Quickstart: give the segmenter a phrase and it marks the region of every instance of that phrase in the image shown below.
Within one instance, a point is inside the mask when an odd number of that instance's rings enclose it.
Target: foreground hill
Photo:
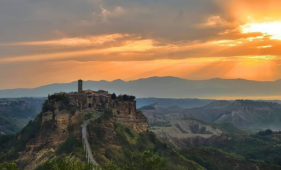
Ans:
[[[156,122],[175,120],[181,120],[186,118],[190,118],[204,121],[204,122],[221,124],[222,123],[231,123],[241,128],[256,131],[268,129],[274,129],[278,130],[281,129],[281,105],[277,103],[270,102],[256,101],[242,100],[238,100],[233,102],[225,101],[215,101],[203,107],[182,110],[158,107],[156,106],[144,107],[141,109],[144,113],[149,119],[151,123]]]
[[[13,136],[4,135],[0,137],[0,162],[15,160],[20,169],[30,170],[35,169],[50,169],[44,168],[46,163],[66,153],[76,157],[82,161],[86,161],[86,155],[83,149],[81,135],[81,124],[86,121],[90,121],[88,128],[88,137],[94,158],[102,167],[106,167],[111,160],[125,165],[133,162],[131,161],[132,156],[143,152],[156,157],[161,154],[161,160],[165,159],[165,169],[184,169],[185,167],[196,170],[199,169],[206,169],[193,161],[182,157],[179,153],[171,149],[165,144],[158,140],[155,134],[147,131],[147,125],[146,118],[141,115],[143,114],[135,109],[135,102],[119,96],[113,99],[107,97],[112,96],[104,91],[93,92],[87,91],[83,93],[70,94],[62,93],[49,96],[43,105],[42,112],[38,115],[34,121],[30,121],[20,132]],[[84,94],[88,103],[90,99],[94,100],[95,107],[90,107],[84,104]],[[77,108],[76,100],[71,100],[75,97],[81,97],[81,106]],[[136,164],[130,164],[131,167],[136,166]],[[94,97],[89,98],[93,93]],[[98,119],[91,119],[98,116]],[[80,107],[87,107],[82,109]]]
[[[197,81],[182,79],[174,77],[151,77],[127,82],[120,80],[116,80],[111,82],[107,81],[85,81],[84,84],[85,89],[96,89],[94,90],[104,89],[112,93],[123,94],[128,93],[140,97],[176,98],[219,98],[217,97],[248,98],[252,97],[261,98],[271,96],[272,99],[281,95],[281,81],[264,82],[252,81],[240,79],[216,79]],[[66,92],[77,91],[76,81],[71,83],[59,84],[53,84],[31,89],[22,89],[0,90],[0,97],[43,97],[54,93],[63,91]]]
[[[34,119],[39,112],[40,114],[42,103],[43,103],[45,99],[41,98],[19,98],[15,99],[0,99],[0,134],[10,134],[18,132],[26,125],[29,121]]]
[[[162,141],[152,132],[148,131],[146,120],[140,111],[136,111],[135,106],[135,100],[128,100],[128,96],[122,96],[107,98],[111,95],[103,91],[94,92],[89,90],[82,93],[61,93],[49,96],[43,105],[42,112],[16,135],[0,135],[0,167],[7,165],[2,162],[14,160],[20,169],[29,170],[54,170],[61,166],[73,168],[80,162],[84,162],[84,166],[83,170],[91,170],[91,166],[86,163],[87,161],[81,137],[82,135],[81,124],[89,123],[87,130],[87,140],[90,144],[90,150],[95,160],[105,170],[120,169],[157,170],[155,169],[172,170],[182,170],[187,169],[194,170],[237,169],[238,166],[241,169],[279,170],[281,167],[260,162],[252,162],[240,157],[214,149],[194,148],[190,150],[182,151],[175,149],[172,145],[168,145]],[[221,131],[207,125],[197,127],[197,120],[188,122],[179,122],[174,124],[174,126],[179,125],[182,132],[190,132],[206,134],[213,133],[220,134]],[[65,153],[69,155],[66,161],[62,160]],[[179,131],[172,127],[171,131]],[[89,106],[86,102],[94,104]],[[81,100],[73,100],[76,97]],[[79,170],[83,168],[75,167]]]

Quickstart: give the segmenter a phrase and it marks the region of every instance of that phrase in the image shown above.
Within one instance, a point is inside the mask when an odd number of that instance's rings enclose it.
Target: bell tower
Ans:
[[[83,82],[80,78],[80,80],[78,80],[78,93],[82,93],[83,89]]]

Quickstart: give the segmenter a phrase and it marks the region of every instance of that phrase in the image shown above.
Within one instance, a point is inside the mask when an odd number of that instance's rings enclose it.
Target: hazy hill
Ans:
[[[21,98],[17,99],[0,99],[0,134],[9,134],[19,132],[29,121],[34,119],[36,115],[40,113],[42,104],[45,100],[42,98]]]
[[[262,82],[239,79],[214,79],[198,81],[189,80],[172,77],[151,77],[127,82],[120,80],[116,80],[111,82],[107,81],[84,81],[84,89],[91,89],[96,90],[100,89],[107,90],[112,93],[126,93],[141,97],[176,98],[207,98],[228,97],[243,98],[254,97],[281,96],[281,80]],[[77,82],[71,82],[73,83],[57,84],[53,84],[31,89],[22,89],[0,90],[0,97],[43,97],[56,92],[65,91],[63,92],[77,91]]]
[[[203,107],[181,110],[176,109],[172,110],[168,108],[159,107],[150,105],[150,107],[144,107],[141,109],[144,113],[151,123],[162,122],[168,122],[174,120],[180,120],[190,118],[204,121],[204,122],[221,124],[222,123],[232,123],[241,128],[258,131],[256,130],[272,129],[277,130],[281,129],[281,105],[277,103],[269,102],[258,101],[242,100],[237,100],[233,102],[225,101],[215,101]]]

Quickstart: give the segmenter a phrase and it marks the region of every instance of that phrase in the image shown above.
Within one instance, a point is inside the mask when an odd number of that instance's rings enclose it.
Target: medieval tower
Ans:
[[[82,93],[83,89],[83,82],[80,78],[80,80],[78,80],[78,92],[81,93]]]

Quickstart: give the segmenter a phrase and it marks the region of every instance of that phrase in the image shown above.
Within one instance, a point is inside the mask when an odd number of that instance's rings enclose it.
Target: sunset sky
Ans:
[[[234,79],[239,78],[262,81],[274,81],[281,78],[281,0],[276,0],[0,0],[0,89],[6,89],[28,87],[35,87],[47,84],[71,82],[81,78],[85,80],[113,80],[117,79],[130,80],[154,76],[173,76],[195,80],[218,78]]]

